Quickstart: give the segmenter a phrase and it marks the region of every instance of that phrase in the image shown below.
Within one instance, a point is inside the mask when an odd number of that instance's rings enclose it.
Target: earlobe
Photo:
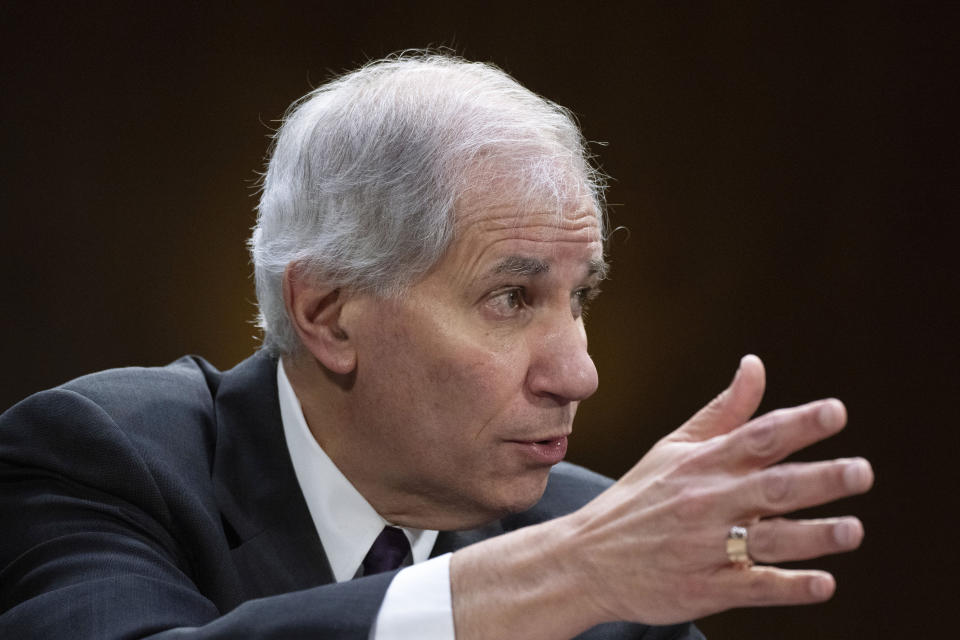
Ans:
[[[342,310],[346,297],[341,289],[322,285],[301,274],[295,265],[289,265],[285,271],[283,281],[283,292],[287,313],[305,350],[314,356],[320,364],[334,373],[344,375],[351,373],[356,365],[356,352],[350,337],[340,323]]]

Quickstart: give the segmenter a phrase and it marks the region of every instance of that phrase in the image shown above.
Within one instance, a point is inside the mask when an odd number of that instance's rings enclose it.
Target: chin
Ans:
[[[443,529],[468,530],[486,525],[510,515],[528,510],[540,500],[546,488],[549,473],[543,473],[536,476],[516,478],[508,482],[501,477],[494,488],[488,485],[488,490],[481,494],[474,494],[471,500],[461,501],[454,510],[457,514],[455,526],[439,527]]]
[[[549,474],[545,473],[542,477],[535,480],[525,478],[510,484],[501,491],[497,519],[508,515],[525,511],[534,506],[542,497],[545,491]]]

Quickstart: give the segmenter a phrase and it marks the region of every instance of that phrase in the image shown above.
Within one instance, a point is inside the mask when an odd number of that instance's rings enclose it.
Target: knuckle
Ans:
[[[793,478],[787,469],[780,467],[774,467],[765,472],[762,479],[762,484],[763,498],[770,506],[775,508],[787,500],[791,494],[793,482]]]
[[[748,536],[748,545],[751,555],[769,558],[778,556],[779,546],[778,542],[780,538],[774,534],[770,526],[760,526],[751,527]]]
[[[764,572],[751,572],[746,585],[746,593],[749,602],[753,604],[763,604],[770,601],[775,586],[770,575]]]
[[[777,429],[780,423],[780,419],[771,414],[771,419],[755,425],[746,432],[745,445],[747,450],[750,455],[758,459],[766,459],[773,456],[776,452],[779,442]]]

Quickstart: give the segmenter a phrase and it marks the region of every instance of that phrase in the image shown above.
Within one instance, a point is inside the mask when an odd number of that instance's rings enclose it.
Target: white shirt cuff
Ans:
[[[449,570],[450,553],[409,567],[399,572],[388,588],[374,625],[370,640],[455,640],[454,631]]]

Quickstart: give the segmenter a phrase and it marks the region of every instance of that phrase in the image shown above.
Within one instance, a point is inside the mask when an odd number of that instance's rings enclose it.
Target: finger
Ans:
[[[860,457],[821,462],[784,464],[746,475],[735,484],[732,492],[737,502],[735,521],[748,521],[751,517],[784,514],[800,509],[823,504],[845,497],[865,492],[873,484],[873,472],[868,462]]]
[[[847,424],[847,414],[843,403],[836,399],[828,399],[796,407],[774,411],[753,420],[729,435],[724,443],[710,454],[710,458],[717,464],[729,469],[754,469],[766,467],[785,458],[792,453],[837,433]]]
[[[744,424],[757,409],[763,396],[765,385],[765,371],[761,361],[756,355],[747,355],[742,358],[738,369],[730,385],[671,436],[676,439],[688,441],[702,441],[728,432]]]
[[[791,605],[817,603],[829,599],[835,591],[836,585],[832,575],[823,571],[807,570],[786,570],[774,567],[756,566],[746,570],[731,566],[723,569],[719,574],[715,583],[719,590],[717,596],[733,602],[732,607]]]
[[[756,524],[748,527],[747,540],[748,553],[756,562],[775,563],[805,560],[856,549],[861,544],[864,534],[863,524],[855,517],[794,521],[781,518],[762,520]]]

